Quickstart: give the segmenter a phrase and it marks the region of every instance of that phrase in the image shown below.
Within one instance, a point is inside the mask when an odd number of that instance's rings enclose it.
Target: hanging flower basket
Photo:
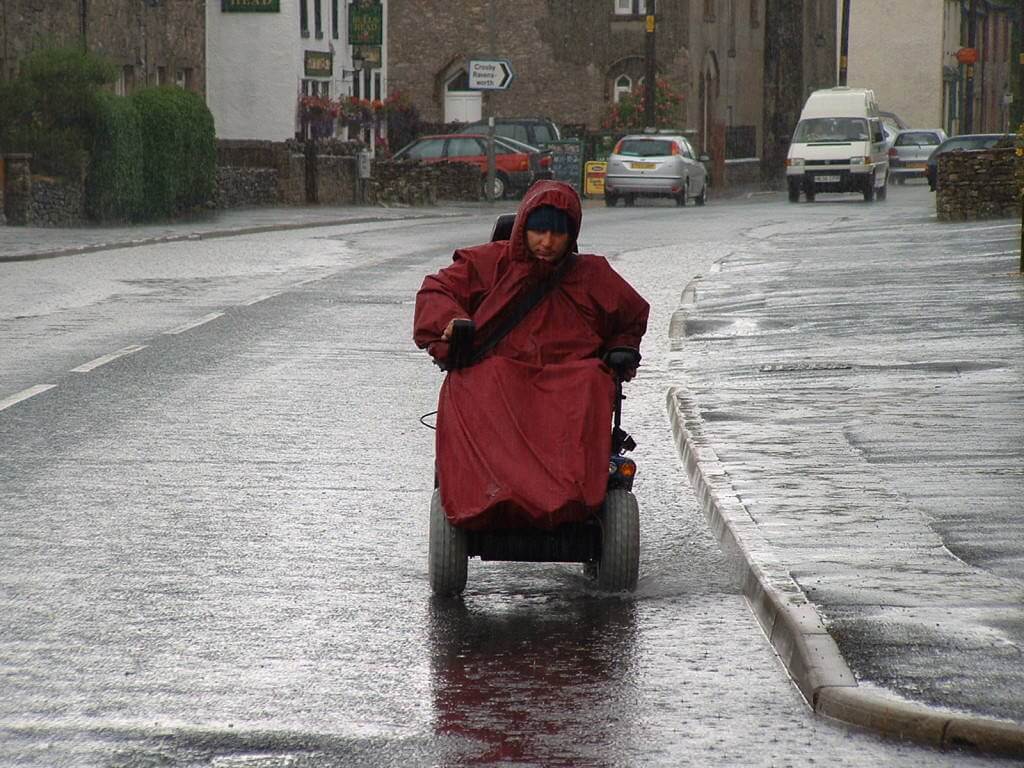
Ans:
[[[337,119],[341,114],[342,108],[340,102],[326,97],[314,96],[302,96],[299,100],[299,112],[302,119],[308,122]]]

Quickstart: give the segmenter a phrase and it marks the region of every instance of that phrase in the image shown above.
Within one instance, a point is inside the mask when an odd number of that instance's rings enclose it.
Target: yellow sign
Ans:
[[[607,169],[607,162],[590,161],[585,164],[585,173],[584,194],[587,196],[603,196],[604,192],[604,182]]]
[[[651,33],[655,32],[655,15],[647,15],[646,18],[646,32]]]

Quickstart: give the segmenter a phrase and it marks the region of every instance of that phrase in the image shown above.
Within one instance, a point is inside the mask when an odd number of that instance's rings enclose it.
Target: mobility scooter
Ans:
[[[586,574],[595,580],[598,590],[605,592],[633,591],[636,587],[639,569],[639,511],[632,487],[637,465],[624,454],[636,448],[635,441],[621,428],[622,384],[625,372],[636,368],[640,360],[638,349],[619,347],[607,351],[603,359],[615,377],[615,398],[606,496],[601,507],[585,520],[563,524],[552,530],[529,528],[490,530],[466,530],[452,525],[445,514],[435,473],[435,487],[431,501],[429,531],[429,577],[432,590],[438,596],[458,595],[465,589],[469,557],[477,557],[485,561],[512,561],[582,563]],[[460,320],[451,338],[450,357],[468,359],[473,343],[473,322]],[[498,218],[491,241],[509,239],[516,214],[507,214]]]

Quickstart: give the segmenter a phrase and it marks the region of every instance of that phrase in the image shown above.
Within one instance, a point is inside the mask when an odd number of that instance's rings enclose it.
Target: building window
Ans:
[[[629,15],[633,16],[646,14],[647,0],[615,0],[614,11],[615,15]]]
[[[131,94],[135,89],[135,70],[133,65],[124,65],[121,69],[118,79],[115,85],[115,91],[117,95],[126,96]]]
[[[613,102],[618,103],[621,97],[630,93],[632,89],[632,80],[626,75],[620,75],[615,81],[613,92]]]
[[[750,24],[751,28],[758,28],[760,25],[760,0],[750,0]]]
[[[168,84],[167,75],[167,70],[166,66],[158,66],[156,69],[156,82],[157,86],[163,86]]]
[[[315,36],[318,39],[322,39],[324,35],[323,30],[322,10],[321,7],[322,3],[321,0],[313,0],[314,14]]]
[[[716,17],[715,8],[715,0],[704,0],[704,22],[714,22]]]
[[[309,0],[299,0],[300,20],[300,33],[302,37],[309,37],[308,1]]]
[[[336,40],[340,38],[339,15],[339,0],[331,0],[332,4],[331,13],[331,22],[332,38]]]
[[[325,80],[303,79],[301,82],[302,95],[326,98],[330,98],[330,80]]]
[[[193,90],[193,72],[192,68],[181,68],[176,70],[175,83],[177,86],[186,90]]]

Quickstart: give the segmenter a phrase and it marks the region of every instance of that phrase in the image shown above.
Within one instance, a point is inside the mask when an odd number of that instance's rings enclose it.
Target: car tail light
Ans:
[[[623,140],[619,140],[621,141],[617,142],[612,152],[614,154],[620,154],[620,150],[623,142]]]
[[[550,155],[545,155],[540,158],[540,167],[544,169],[549,169],[552,164],[552,159]]]
[[[530,160],[528,155],[524,154],[520,156],[518,170],[523,171],[528,171],[530,168]]]
[[[888,155],[890,158],[894,158],[897,156],[897,152],[895,148],[896,147],[891,147],[888,151]]]
[[[680,154],[680,148],[677,144],[673,143],[672,146],[671,151],[671,155],[676,155]]]

